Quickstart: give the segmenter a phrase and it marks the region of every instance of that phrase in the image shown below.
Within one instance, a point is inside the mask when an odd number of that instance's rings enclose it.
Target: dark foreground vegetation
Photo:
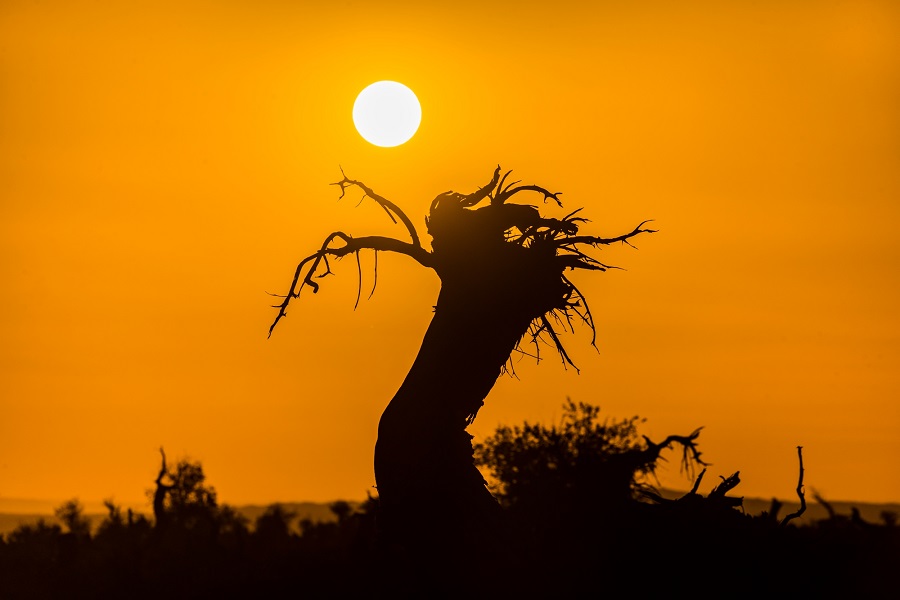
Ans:
[[[719,478],[717,485],[708,485],[700,469],[694,490],[678,500],[664,500],[649,483],[662,454],[681,456],[686,468],[703,467],[695,433],[657,443],[638,435],[639,420],[603,421],[596,406],[568,404],[561,424],[504,427],[475,448],[478,465],[495,481],[494,492],[500,506],[495,523],[487,525],[462,555],[418,554],[415,548],[395,548],[378,536],[379,501],[372,497],[357,510],[342,502],[333,504],[334,522],[294,522],[294,515],[274,504],[253,523],[217,500],[215,491],[205,480],[201,465],[184,460],[169,468],[164,461],[153,494],[155,516],[126,513],[108,502],[108,515],[93,532],[75,499],[56,511],[63,527],[45,522],[22,526],[0,540],[0,598],[341,598],[362,597],[451,598],[619,597],[749,598],[772,597],[884,597],[896,589],[896,570],[900,562],[900,531],[894,514],[884,514],[878,523],[866,522],[857,515],[832,514],[830,518],[798,526],[791,515],[780,515],[777,502],[768,512],[753,516],[742,513],[740,496],[729,495],[739,483],[738,473]],[[424,532],[440,532],[443,515],[436,512],[420,524]]]

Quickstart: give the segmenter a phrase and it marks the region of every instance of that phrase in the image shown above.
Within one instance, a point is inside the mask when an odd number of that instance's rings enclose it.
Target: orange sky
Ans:
[[[597,320],[599,353],[590,348],[587,331],[565,339],[581,375],[551,357],[538,366],[526,359],[516,365],[520,380],[501,378],[470,431],[480,440],[501,423],[556,419],[566,397],[598,404],[609,418],[645,417],[643,432],[656,439],[704,425],[700,448],[713,464],[700,491],[740,469],[739,495],[792,499],[797,480],[796,445],[804,446],[807,487],[833,500],[900,501],[900,167],[900,6],[895,2],[574,2],[457,3],[442,9],[419,2],[6,2],[0,10],[0,498],[69,498],[141,502],[158,469],[158,449],[200,460],[225,503],[362,499],[373,484],[372,455],[378,417],[412,362],[436,301],[438,278],[402,256],[380,256],[378,291],[355,311],[356,267],[342,262],[317,296],[303,296],[267,340],[275,310],[266,292],[285,292],[295,266],[331,231],[404,235],[375,204],[336,199],[340,168],[402,206],[418,225],[437,192],[469,192],[486,183],[498,162],[524,181],[563,191],[566,212],[583,206],[591,234],[616,235],[651,217],[660,233],[600,253],[600,258],[628,270],[576,275]],[[402,81],[419,94],[423,123],[409,144],[388,149],[368,145],[353,129],[350,113],[357,92],[380,78]],[[673,454],[661,483],[683,489],[689,486]]]

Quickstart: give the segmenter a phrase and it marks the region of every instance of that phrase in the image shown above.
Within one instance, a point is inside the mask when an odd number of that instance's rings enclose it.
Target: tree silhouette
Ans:
[[[662,443],[654,443],[647,436],[639,437],[637,429],[641,420],[637,417],[620,420],[600,419],[600,407],[581,402],[576,403],[569,399],[563,406],[563,414],[559,424],[547,425],[526,422],[521,426],[500,426],[494,434],[475,446],[476,464],[486,469],[496,481],[495,493],[501,504],[514,510],[523,510],[533,514],[591,510],[617,514],[624,505],[656,491],[650,480],[658,466],[662,451],[677,443],[682,449],[682,467],[691,474],[696,465],[706,465],[696,444],[700,428],[687,436],[668,436]]]
[[[454,546],[471,542],[470,534],[495,516],[498,506],[473,461],[472,436],[466,432],[500,374],[510,369],[510,353],[531,348],[539,361],[543,344],[555,348],[564,364],[575,367],[558,334],[583,323],[595,334],[593,316],[585,298],[567,275],[574,270],[601,271],[614,268],[588,255],[590,249],[628,240],[640,234],[654,232],[642,223],[629,232],[612,238],[579,234],[579,227],[587,222],[578,209],[558,219],[543,216],[537,206],[511,202],[525,194],[534,194],[561,207],[560,194],[540,186],[506,182],[511,172],[502,175],[499,165],[488,183],[473,193],[444,192],[432,200],[425,222],[432,249],[426,249],[415,226],[402,209],[361,182],[344,176],[337,184],[343,195],[355,187],[381,207],[394,223],[402,222],[410,241],[381,236],[354,237],[339,230],[328,235],[318,250],[301,260],[268,333],[286,316],[289,304],[306,287],[317,293],[319,278],[332,274],[330,262],[355,253],[358,267],[360,251],[373,250],[376,256],[379,251],[404,255],[438,274],[441,287],[432,318],[412,367],[380,418],[375,453],[375,475],[380,504],[379,520],[386,543],[399,545],[414,554],[424,549],[453,553]],[[437,513],[441,519],[426,519]]]
[[[90,521],[83,513],[83,506],[78,499],[70,499],[64,503],[55,510],[55,516],[63,523],[70,534],[76,537],[89,537],[91,530],[91,525]]]
[[[167,467],[165,451],[160,447],[161,459],[161,468],[155,481],[156,489],[152,492],[154,515],[157,528],[165,528],[172,525],[188,529],[201,527],[212,528],[214,524],[218,525],[221,509],[217,502],[217,495],[215,489],[207,484],[201,463],[184,459],[177,462],[174,468]]]

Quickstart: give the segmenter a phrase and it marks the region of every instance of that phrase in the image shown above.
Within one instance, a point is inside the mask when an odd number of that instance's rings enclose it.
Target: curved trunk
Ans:
[[[464,498],[481,497],[492,499],[485,489],[483,479],[472,463],[471,438],[466,430],[495,382],[511,352],[528,327],[530,320],[513,319],[508,315],[490,315],[488,311],[457,306],[446,300],[448,294],[442,292],[418,354],[404,381],[386,408],[380,420],[375,455],[375,471],[378,490],[384,509],[395,503],[411,503],[436,500],[462,504]],[[441,495],[460,496],[456,501],[430,497],[440,491]]]
[[[442,287],[432,319],[412,367],[381,417],[375,451],[375,475],[380,504],[381,540],[399,547],[414,557],[420,553],[433,558],[440,555],[441,569],[459,568],[458,560],[464,560],[471,569],[473,552],[484,551],[495,538],[500,509],[473,462],[472,437],[466,431],[531,322],[561,303],[566,289],[560,278],[560,267],[551,261],[535,261],[535,250],[500,242],[494,248],[472,247],[471,261],[455,252],[453,263],[438,266]]]
[[[418,354],[406,378],[382,414],[379,424],[374,461],[379,504],[379,540],[387,560],[385,575],[396,577],[406,586],[431,588],[437,584],[447,591],[465,591],[466,579],[484,580],[482,569],[496,568],[495,553],[493,544],[502,543],[499,535],[500,507],[489,491],[473,461],[472,436],[465,430],[494,384],[510,354],[529,323],[456,305],[442,292]]]

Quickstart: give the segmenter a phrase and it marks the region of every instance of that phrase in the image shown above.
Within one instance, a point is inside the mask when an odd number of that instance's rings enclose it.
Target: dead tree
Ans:
[[[168,523],[168,514],[165,507],[166,496],[170,493],[174,486],[169,484],[163,483],[164,478],[173,479],[166,465],[166,456],[163,447],[160,447],[161,461],[161,468],[155,481],[156,487],[153,496],[153,508],[156,528],[160,528],[165,527]]]
[[[434,198],[425,221],[432,248],[426,249],[414,224],[397,205],[345,174],[336,184],[343,195],[354,187],[380,206],[391,220],[404,226],[410,241],[380,236],[354,237],[338,230],[327,236],[319,249],[300,262],[268,333],[286,316],[289,304],[306,287],[317,293],[318,279],[331,273],[331,261],[355,254],[358,270],[360,252],[372,250],[377,254],[384,251],[404,255],[437,273],[442,284],[432,318],[412,367],[380,418],[374,465],[383,531],[390,539],[413,549],[436,539],[460,538],[470,525],[491,517],[498,506],[473,462],[472,438],[467,431],[499,375],[508,369],[512,352],[531,350],[539,360],[542,344],[555,348],[565,365],[575,366],[557,334],[585,324],[595,337],[594,319],[585,299],[568,275],[575,270],[602,271],[612,268],[587,254],[592,249],[629,240],[642,233],[653,233],[643,222],[629,232],[612,238],[579,234],[579,226],[586,222],[578,209],[559,219],[544,217],[537,206],[510,202],[531,193],[561,207],[560,194],[538,186],[509,183],[498,165],[487,185],[468,195],[449,191]],[[423,531],[426,522],[432,529]]]

